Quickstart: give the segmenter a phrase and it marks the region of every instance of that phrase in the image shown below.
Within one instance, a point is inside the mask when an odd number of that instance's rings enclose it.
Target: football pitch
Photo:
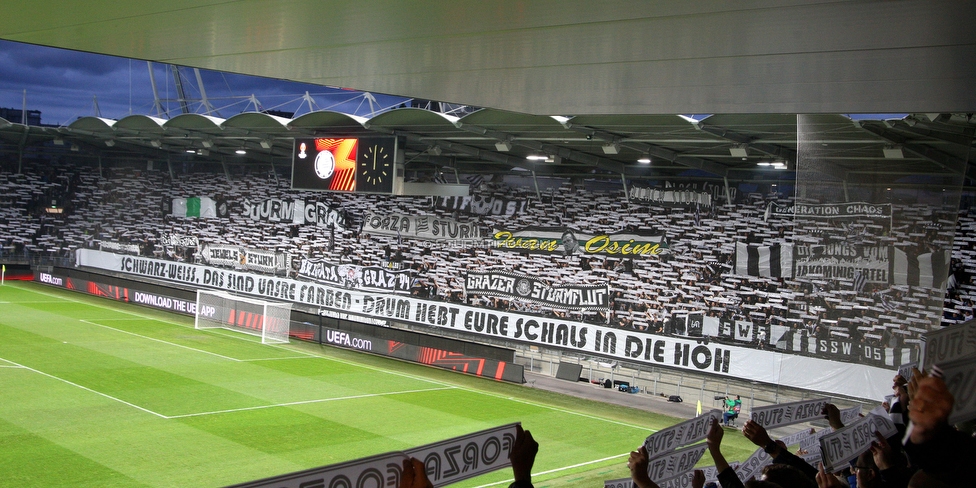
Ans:
[[[603,480],[627,477],[626,458],[652,431],[674,424],[678,419],[336,348],[295,341],[287,345],[262,345],[258,338],[226,330],[193,330],[193,318],[162,312],[31,283],[5,283],[0,294],[0,486],[145,487],[218,487],[426,444],[517,421],[536,437],[541,447],[533,470],[535,486],[601,486]],[[504,469],[453,486],[508,486],[512,470]],[[729,459],[745,459],[753,450],[740,435],[728,434],[724,452]],[[701,464],[711,463],[707,453]]]

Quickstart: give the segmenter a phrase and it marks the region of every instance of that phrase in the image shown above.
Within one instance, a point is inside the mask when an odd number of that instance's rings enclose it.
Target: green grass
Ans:
[[[534,467],[536,486],[598,486],[603,480],[627,477],[626,456],[652,431],[677,423],[677,419],[350,351],[298,342],[281,346],[262,345],[250,336],[222,330],[194,331],[192,319],[30,283],[6,283],[0,292],[0,486],[144,487],[198,487],[221,486],[421,445],[516,421],[531,431],[542,446]],[[730,459],[745,459],[753,449],[740,435],[726,435],[725,454]],[[461,486],[500,485],[512,476],[508,469],[457,484]]]

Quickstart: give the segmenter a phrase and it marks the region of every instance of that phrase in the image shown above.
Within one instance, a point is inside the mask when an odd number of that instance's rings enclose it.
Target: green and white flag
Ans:
[[[216,205],[214,200],[208,197],[193,197],[189,198],[174,198],[172,201],[172,215],[180,217],[191,217],[216,218]]]

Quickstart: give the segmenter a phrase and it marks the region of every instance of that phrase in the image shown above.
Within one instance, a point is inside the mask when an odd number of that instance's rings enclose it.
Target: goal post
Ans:
[[[198,289],[195,316],[195,329],[223,328],[261,337],[261,343],[289,343],[289,333],[291,304],[243,297],[219,291]]]

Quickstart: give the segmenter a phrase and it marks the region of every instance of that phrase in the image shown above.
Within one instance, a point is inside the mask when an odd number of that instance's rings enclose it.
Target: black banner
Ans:
[[[581,310],[609,310],[609,285],[605,283],[601,285],[551,285],[542,280],[514,273],[494,272],[481,273],[477,272],[468,272],[465,277],[465,293],[494,296],[543,304],[558,309]]]
[[[434,203],[434,208],[448,212],[460,212],[473,215],[513,216],[524,211],[527,206],[527,201],[520,201],[497,197],[476,195],[475,196],[453,197],[436,197]]]
[[[858,202],[831,204],[807,204],[799,203],[791,205],[782,205],[772,202],[767,207],[765,218],[791,219],[796,218],[830,219],[845,218],[869,218],[890,219],[892,215],[892,204],[874,204],[862,202]]]
[[[378,267],[366,267],[349,264],[336,265],[323,260],[317,260],[302,258],[298,272],[299,276],[326,284],[338,286],[345,288],[372,291],[383,291],[397,293],[409,293],[414,280],[414,272],[409,270],[395,271]]]

